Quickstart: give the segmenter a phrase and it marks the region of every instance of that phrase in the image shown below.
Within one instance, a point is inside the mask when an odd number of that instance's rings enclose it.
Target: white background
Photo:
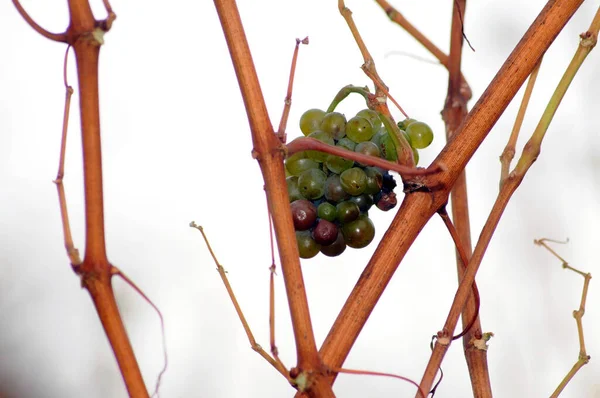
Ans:
[[[198,232],[187,226],[192,219],[204,226],[260,344],[268,348],[268,285],[270,257],[267,217],[259,167],[250,155],[251,141],[245,112],[214,4],[208,1],[112,2],[118,17],[101,52],[100,89],[108,259],[130,276],[154,301],[165,315],[169,367],[161,388],[162,397],[283,397],[294,393],[285,380],[252,350]],[[0,3],[0,393],[10,397],[122,397],[127,395],[112,353],[89,298],[70,268],[65,254],[54,178],[57,172],[64,93],[62,74],[65,45],[49,42],[26,25],[9,2]],[[483,329],[494,333],[488,356],[493,389],[497,397],[547,397],[578,358],[578,343],[572,311],[579,306],[583,278],[566,271],[546,251],[532,244],[535,237],[570,238],[570,244],[556,248],[574,266],[598,276],[598,247],[600,140],[599,54],[595,50],[582,67],[551,126],[540,157],[513,198],[489,248],[478,275]],[[360,69],[362,59],[334,1],[240,1],[239,7],[273,124],[279,124],[295,37],[310,36],[310,45],[301,47],[288,132],[291,138],[300,134],[296,121],[306,108],[326,107],[341,86],[370,84]],[[429,339],[443,324],[457,285],[453,245],[441,221],[433,217],[404,259],[346,361],[345,367],[397,373],[419,381],[430,355]],[[422,151],[420,165],[427,166],[444,145],[444,130],[440,115],[446,91],[447,74],[444,68],[396,52],[434,59],[388,18],[374,2],[348,1],[384,81],[409,114],[430,124],[437,135],[431,147]],[[543,6],[545,1],[469,2],[464,30],[477,52],[465,48],[463,70],[477,99]],[[322,256],[302,262],[316,338],[319,346],[376,246],[374,242],[364,250],[350,250],[334,260]],[[474,242],[498,192],[499,156],[507,140],[519,103],[513,101],[467,168]],[[115,292],[148,388],[151,392],[163,361],[157,314],[127,286],[116,278]],[[529,135],[595,11],[596,2],[586,2],[559,36],[545,58],[519,144]],[[584,323],[588,353],[593,359],[566,388],[563,397],[599,396],[600,308],[598,280],[592,279]],[[76,93],[70,125],[65,184],[76,246],[85,248],[81,150]],[[438,46],[447,51],[452,1],[394,1],[394,5]],[[339,397],[413,397],[414,386],[389,378],[341,375],[333,388]],[[460,397],[472,395],[461,344],[454,344],[444,362],[445,378],[437,397]],[[295,351],[281,275],[276,281],[277,343],[286,366],[295,366]],[[61,32],[68,24],[66,1],[22,1],[35,20],[50,31]],[[373,211],[379,240],[394,215]],[[359,98],[351,98],[339,108],[349,116],[365,107]],[[77,89],[73,57],[69,62],[69,81]],[[98,19],[105,17],[99,1],[94,4]]]

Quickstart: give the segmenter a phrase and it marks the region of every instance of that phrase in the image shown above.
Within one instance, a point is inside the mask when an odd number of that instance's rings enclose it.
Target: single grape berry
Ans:
[[[383,176],[379,169],[374,167],[366,167],[364,170],[367,177],[366,187],[364,193],[369,194],[377,194],[382,189],[383,183]]]
[[[336,220],[336,206],[328,202],[324,202],[320,204],[319,204],[317,208],[317,216],[322,219],[332,222]]]
[[[299,122],[300,128],[304,135],[307,136],[311,133],[319,129],[322,121],[326,113],[319,109],[310,109],[305,112],[301,117]]]
[[[404,130],[411,124],[417,120],[414,119],[409,118],[397,123],[398,127],[402,130]]]
[[[357,143],[353,141],[347,137],[342,137],[344,138],[339,139],[335,146],[338,146],[343,147],[351,151],[354,151],[356,144]]]
[[[344,224],[352,221],[357,219],[360,214],[360,210],[357,204],[353,202],[349,201],[345,201],[338,203],[336,207],[336,211],[337,219],[339,223]]]
[[[305,158],[291,159],[291,158],[285,161],[286,170],[293,176],[298,176],[307,170],[312,169],[317,169],[320,165],[312,159]]]
[[[354,160],[347,159],[334,155],[328,155],[326,159],[325,164],[329,171],[336,174],[339,174],[346,170],[350,168],[354,165]],[[344,147],[338,144],[335,146]]]
[[[327,200],[335,203],[340,202],[346,200],[350,196],[343,188],[341,183],[340,176],[336,174],[331,174],[327,179],[325,185],[325,190],[324,195]]]
[[[312,168],[301,173],[298,177],[298,188],[301,194],[307,199],[312,200],[320,198],[324,194],[325,190],[325,184],[327,177],[325,173],[321,170]]]
[[[358,167],[353,167],[341,173],[340,178],[341,184],[344,190],[349,194],[354,196],[359,195],[364,192],[366,188],[367,178],[364,170]]]
[[[313,138],[330,145],[334,145],[335,144],[334,140],[331,135],[321,130],[317,130],[307,136],[310,138]],[[307,151],[307,157],[317,162],[321,163],[325,161],[329,155],[329,154],[315,150]]]
[[[349,201],[356,203],[359,208],[360,212],[363,213],[367,212],[372,206],[374,203],[373,196],[368,194],[363,194],[356,196],[350,197]]]
[[[397,205],[397,201],[396,194],[393,192],[382,192],[376,203],[377,208],[378,208],[383,211],[388,211],[395,207]]]
[[[290,202],[292,202],[299,199],[304,199],[298,188],[298,183],[297,185],[298,177],[294,176],[293,176],[286,178],[287,187],[288,191],[288,195],[290,199]]]
[[[304,199],[293,201],[290,206],[291,208],[292,217],[295,229],[299,231],[307,230],[313,226],[316,221],[317,217],[317,209],[313,203],[309,201]]]
[[[379,146],[381,154],[381,157],[393,162],[397,161],[398,157],[396,147],[392,139],[388,133],[387,133],[381,137]]]
[[[343,114],[336,112],[332,112],[326,114],[321,122],[320,129],[330,134],[333,138],[337,140],[345,136],[345,132],[346,118]]]
[[[370,156],[376,157],[380,157],[380,150],[378,146],[374,143],[370,141],[363,141],[365,142],[358,143],[355,148],[355,152],[364,154]]]
[[[296,236],[299,253],[300,257],[306,259],[312,258],[318,254],[321,248],[319,244],[315,242],[310,231],[306,230],[307,231],[296,231]]]
[[[375,132],[376,131],[382,126],[382,122],[380,118],[378,113],[376,111],[369,109],[364,109],[360,111],[359,111],[356,116],[364,117],[368,119],[371,123]]]
[[[321,219],[313,230],[312,232],[312,236],[316,243],[325,246],[332,244],[337,239],[338,233],[338,227],[333,223],[327,220]]]
[[[334,257],[339,255],[345,251],[346,245],[342,232],[339,229],[337,239],[331,244],[327,246],[321,246],[321,253],[329,257]]]
[[[374,225],[367,215],[362,215],[357,219],[342,226],[342,232],[347,245],[353,248],[364,248],[373,240],[375,233],[375,229]]]
[[[360,116],[355,116],[347,122],[346,127],[346,136],[356,143],[367,141],[371,139],[375,132],[371,123],[368,119]]]
[[[434,138],[433,133],[430,127],[426,124],[422,122],[415,121],[407,126],[405,132],[410,136],[413,148],[420,149],[426,148],[430,145]]]

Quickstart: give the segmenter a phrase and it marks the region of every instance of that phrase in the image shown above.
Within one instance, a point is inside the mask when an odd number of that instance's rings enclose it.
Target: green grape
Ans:
[[[324,219],[331,222],[335,221],[335,220],[337,216],[336,210],[336,206],[328,202],[322,202],[317,208],[317,216],[322,219]]]
[[[339,174],[346,170],[350,168],[354,165],[354,160],[347,159],[334,155],[328,155],[327,160],[326,158],[325,164],[329,171],[334,173]],[[343,147],[337,143],[336,146]]]
[[[380,157],[380,150],[378,146],[374,143],[370,141],[363,141],[365,142],[358,143],[355,148],[355,152],[361,153],[367,155],[375,157]]]
[[[411,146],[412,148],[412,141],[411,137],[407,134],[405,130],[400,130],[404,137]]]
[[[309,230],[304,231],[296,231],[296,238],[300,257],[306,259],[312,258],[318,254],[321,248],[321,246],[313,239]]]
[[[381,152],[381,156],[389,161],[393,161],[393,162],[397,161],[398,157],[395,145],[391,138],[389,134],[382,137],[380,143],[379,147]]]
[[[341,184],[340,176],[336,174],[331,174],[327,179],[325,183],[325,191],[324,195],[327,200],[335,203],[340,202],[346,200],[349,196],[343,188]]]
[[[368,194],[363,194],[356,196],[352,197],[348,200],[357,204],[361,213],[365,213],[366,212],[371,208],[374,203],[373,196]]]
[[[298,177],[294,176],[291,176],[286,178],[287,187],[288,191],[288,195],[290,199],[290,202],[292,202],[299,199],[304,199],[298,188]]]
[[[368,119],[371,123],[375,132],[376,131],[382,126],[382,122],[379,115],[376,111],[369,109],[364,109],[360,111],[359,111],[356,116],[364,117]]]
[[[365,247],[373,240],[375,233],[375,229],[374,225],[367,215],[360,215],[357,219],[342,226],[342,232],[347,245],[353,248],[361,248]]]
[[[293,176],[298,176],[307,170],[312,169],[318,169],[320,164],[311,159],[305,158],[301,158],[290,161],[290,159],[286,160],[285,165],[288,172]]]
[[[377,168],[373,167],[366,167],[364,170],[367,177],[366,186],[364,193],[373,195],[378,193],[381,191],[383,184],[383,174]]]
[[[356,196],[361,194],[365,191],[366,187],[367,179],[366,175],[363,169],[357,167],[353,167],[341,173],[340,178],[341,183],[342,187],[348,194]]]
[[[411,124],[417,120],[409,118],[408,118],[398,123],[397,122],[398,127],[402,130],[406,130],[407,127]]]
[[[428,147],[432,142],[434,137],[431,128],[426,124],[422,122],[415,121],[409,125],[406,129],[406,133],[411,137],[411,141],[414,148],[418,149],[422,149]]]
[[[336,146],[344,147],[345,148],[351,151],[354,151],[356,144],[356,143],[347,137],[343,137],[337,141]]]
[[[378,146],[380,146],[381,141],[382,137],[383,137],[388,134],[386,129],[383,125],[373,136],[370,141],[374,143]]]
[[[308,109],[300,118],[300,123],[299,121],[300,128],[304,135],[307,136],[311,133],[319,129],[321,123],[326,113],[319,109]]]
[[[321,246],[321,253],[329,257],[334,257],[339,255],[345,251],[346,245],[342,232],[338,228],[338,235],[336,241],[331,244],[327,246]]]
[[[412,147],[414,161],[415,167],[418,164],[419,160],[419,153],[417,149],[413,148]]]
[[[337,204],[336,207],[337,221],[343,224],[354,221],[359,217],[360,213],[360,209],[356,203],[349,201],[344,201]]]
[[[325,188],[325,184],[327,177],[325,173],[319,169],[311,168],[301,173],[298,178],[298,187],[301,194],[307,199],[312,200],[320,198],[324,194]]]
[[[324,219],[321,219],[313,230],[312,232],[312,236],[316,243],[325,246],[329,245],[335,242],[337,238],[338,234],[338,227],[333,223]]]
[[[367,141],[371,139],[375,132],[371,123],[368,119],[360,116],[355,116],[347,122],[346,127],[346,136],[356,143]]]
[[[309,138],[313,138],[330,145],[334,145],[335,143],[332,137],[328,133],[318,130],[308,135]],[[329,155],[327,153],[314,150],[307,151],[307,157],[317,162],[321,163],[325,161]]]
[[[325,115],[322,121],[320,126],[320,130],[324,131],[330,134],[336,140],[341,138],[345,136],[345,131],[346,119],[344,115],[340,113],[336,112],[332,112]]]

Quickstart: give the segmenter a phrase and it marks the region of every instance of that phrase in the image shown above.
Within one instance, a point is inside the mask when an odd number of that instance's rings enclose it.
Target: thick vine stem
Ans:
[[[282,272],[289,304],[297,351],[297,368],[302,379],[302,389],[312,396],[332,397],[333,393],[329,384],[312,380],[326,371],[322,364],[317,351],[302,274],[292,219],[289,210],[289,200],[283,162],[283,152],[280,147],[280,142],[274,131],[270,121],[238,10],[234,0],[215,0],[214,2],[220,19],[244,101],[249,121],[254,148],[253,152],[259,163],[265,184],[269,209],[271,213],[280,256]]]
[[[461,73],[461,66],[463,42],[463,23],[466,10],[466,0],[455,0],[453,9],[449,57],[446,65],[449,73],[447,96],[442,114],[446,127],[446,135],[449,140],[463,121],[467,113],[467,103],[469,99],[462,88],[464,79]],[[469,297],[463,309],[462,315],[463,333],[463,349],[470,377],[474,397],[481,398],[492,397],[492,392],[487,361],[487,351],[476,348],[474,341],[480,340],[482,336],[482,329],[479,314],[480,301],[477,293],[476,284],[473,284],[473,292]],[[466,170],[462,170],[451,192],[451,210],[458,240],[456,258],[458,282],[462,281],[466,265],[472,254],[472,248],[466,174]]]
[[[470,287],[474,280],[484,255],[502,214],[513,194],[519,186],[527,172],[536,160],[540,152],[543,139],[551,121],[574,76],[584,60],[596,43],[600,21],[600,9],[594,19],[589,31],[582,34],[580,45],[551,98],[537,126],[530,139],[525,146],[522,154],[515,168],[504,182],[484,227],[457,292],[443,329],[444,334],[453,331],[470,292]],[[557,24],[557,27],[564,24],[581,3],[574,2],[570,7],[557,1],[548,4],[536,20],[544,23],[546,27]],[[448,348],[448,344],[439,344],[437,341],[421,382],[421,387],[427,390],[432,385],[435,375]],[[557,7],[567,19],[553,19],[551,11]],[[539,54],[533,61],[527,73],[531,73],[538,63],[542,54]],[[535,22],[523,39],[527,38],[532,29],[537,26]],[[540,21],[540,16],[545,18]],[[511,60],[512,54],[507,61]],[[538,33],[534,31],[531,35]]]
[[[111,11],[106,21],[95,21],[88,0],[69,0],[70,22],[66,33],[58,35],[46,31],[33,21],[20,5],[18,1],[14,0],[15,5],[27,23],[43,36],[52,40],[68,43],[74,50],[76,59],[80,93],[80,104],[84,170],[85,209],[86,219],[86,243],[84,259],[80,263],[76,250],[69,253],[70,258],[74,271],[80,276],[82,285],[90,294],[116,358],[130,396],[135,397],[149,397],[142,376],[118,310],[111,284],[112,268],[106,256],[104,226],[101,152],[98,87],[98,67],[99,51],[103,36],[116,16]],[[64,156],[64,146],[66,142],[66,122],[68,115],[66,110],[60,164],[56,182],[58,187],[67,246],[72,245],[65,208],[63,210],[64,194],[62,184]]]
[[[543,10],[517,46],[473,109],[433,164],[448,167],[447,171],[423,177],[427,186],[452,187],[460,173],[532,70],[535,65],[565,24],[582,2],[582,0],[557,0],[552,2]],[[448,200],[448,188],[429,192],[416,192],[406,196],[398,212],[341,311],[320,350],[324,362],[332,368],[341,367],[357,337],[400,262],[420,231],[433,214]],[[467,293],[471,292],[471,284],[467,282]],[[328,380],[333,383],[336,375],[331,375]],[[457,317],[463,309],[459,307]],[[428,391],[432,384],[423,389]]]

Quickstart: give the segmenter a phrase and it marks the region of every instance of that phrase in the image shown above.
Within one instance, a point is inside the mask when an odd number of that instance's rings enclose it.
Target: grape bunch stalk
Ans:
[[[292,215],[300,257],[306,259],[314,257],[320,252],[327,256],[334,257],[344,252],[348,246],[355,249],[363,248],[371,243],[375,235],[375,227],[368,214],[373,205],[385,212],[396,206],[397,200],[394,190],[397,184],[390,172],[377,167],[367,166],[346,158],[314,150],[307,150],[295,153],[286,159],[287,185]],[[367,155],[398,162],[398,153],[389,132],[383,125],[378,113],[370,109],[363,109],[349,120],[340,112],[326,112],[320,109],[309,109],[300,117],[300,129],[304,135],[330,145]],[[398,123],[401,132],[412,147],[415,165],[418,161],[418,150],[428,147],[433,139],[433,132],[427,124],[410,118]]]

